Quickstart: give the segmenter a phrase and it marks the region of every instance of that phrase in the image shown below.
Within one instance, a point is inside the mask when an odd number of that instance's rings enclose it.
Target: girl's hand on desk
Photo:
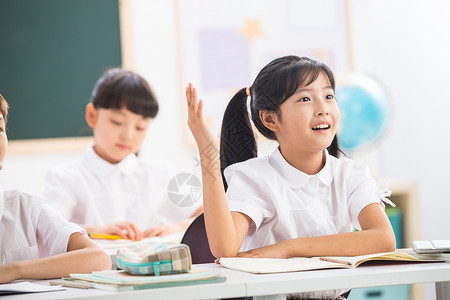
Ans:
[[[278,243],[274,244],[271,245],[253,249],[245,252],[238,252],[237,257],[259,258],[287,258],[289,257],[287,253],[286,248],[283,244],[283,242]]]
[[[128,239],[137,241],[142,239],[142,233],[140,229],[134,223],[123,221],[112,223],[104,226],[92,227],[86,228],[88,232],[93,232],[107,234],[111,234],[118,235],[125,239]]]

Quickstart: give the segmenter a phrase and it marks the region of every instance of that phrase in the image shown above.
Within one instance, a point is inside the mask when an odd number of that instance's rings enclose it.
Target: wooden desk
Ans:
[[[437,300],[450,299],[450,263],[414,263],[412,264],[401,264],[378,266],[361,266],[355,269],[334,269],[262,275],[245,273],[226,269],[218,265],[212,264],[197,265],[197,267],[218,272],[227,277],[227,281],[223,283],[178,287],[153,289],[129,292],[115,293],[92,289],[87,290],[68,288],[64,291],[35,294],[7,296],[3,296],[1,300],[28,299],[74,299],[85,300],[89,299],[100,300],[130,299],[135,300],[152,299],[211,299],[253,296],[257,299],[285,299],[285,294],[300,292],[345,288],[367,287],[430,282],[436,282]],[[46,281],[38,281],[37,283],[46,283]]]

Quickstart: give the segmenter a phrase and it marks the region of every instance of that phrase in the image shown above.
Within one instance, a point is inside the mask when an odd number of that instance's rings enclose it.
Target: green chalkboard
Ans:
[[[0,92],[6,99],[10,106],[7,129],[9,140],[82,136],[91,135],[84,120],[84,109],[89,100],[92,89],[96,81],[106,69],[121,66],[119,7],[119,0],[0,0]]]

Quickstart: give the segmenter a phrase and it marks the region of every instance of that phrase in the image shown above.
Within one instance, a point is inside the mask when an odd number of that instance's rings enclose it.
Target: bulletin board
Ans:
[[[214,134],[220,135],[221,118],[228,102],[237,90],[251,85],[258,72],[270,61],[280,56],[289,55],[307,56],[325,63],[336,73],[345,72],[351,69],[351,52],[349,28],[348,5],[346,0],[228,0],[194,0],[188,1],[176,0],[175,7],[178,33],[180,76],[180,99],[185,99],[184,88],[187,82],[192,82],[199,92],[199,97],[205,101],[205,118]],[[193,141],[186,126],[184,126],[186,142]],[[186,117],[186,105],[183,101],[181,108]]]

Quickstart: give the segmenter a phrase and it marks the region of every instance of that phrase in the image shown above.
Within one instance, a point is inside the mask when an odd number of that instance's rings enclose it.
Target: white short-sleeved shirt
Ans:
[[[86,233],[82,228],[75,224],[69,222],[46,203],[42,197],[32,195],[15,190],[3,191],[0,187],[0,265],[2,265],[16,261],[35,259],[54,255],[66,252],[70,235],[76,232]]]
[[[330,155],[325,150],[326,160],[325,165],[320,172],[314,175],[308,175],[291,166],[283,157],[278,148],[269,156],[252,159],[229,166],[225,171],[225,176],[228,184],[227,197],[231,211],[241,212],[249,216],[253,221],[240,251],[245,251],[289,239],[319,236],[349,232],[354,228],[360,229],[358,218],[359,214],[363,208],[372,203],[379,203],[384,207],[378,195],[379,190],[374,179],[370,175],[367,167],[348,158],[342,158],[338,159]]]
[[[376,183],[369,173],[368,168],[347,158],[338,159],[332,156],[325,150],[326,160],[325,165],[320,172],[314,175],[308,175],[291,166],[277,149],[269,156],[253,159],[231,165],[225,169],[225,177],[228,184],[227,197],[230,210],[243,213],[250,217],[252,222],[240,250],[245,251],[290,239],[320,236],[342,233],[351,232],[353,227],[359,229],[358,215],[364,207],[372,203],[379,203],[384,209],[384,205],[380,200]],[[335,290],[300,294],[304,298],[336,298],[347,290]]]
[[[119,221],[127,221],[135,223],[143,230],[157,225],[173,223],[191,217],[201,204],[201,200],[192,206],[180,207],[169,201],[167,188],[169,181],[175,174],[174,168],[170,164],[162,163],[153,163],[142,161],[132,154],[116,164],[111,164],[97,155],[92,146],[85,151],[81,160],[53,167],[48,170],[46,176],[44,194],[48,202],[69,220],[78,224],[99,225],[104,225]]]

